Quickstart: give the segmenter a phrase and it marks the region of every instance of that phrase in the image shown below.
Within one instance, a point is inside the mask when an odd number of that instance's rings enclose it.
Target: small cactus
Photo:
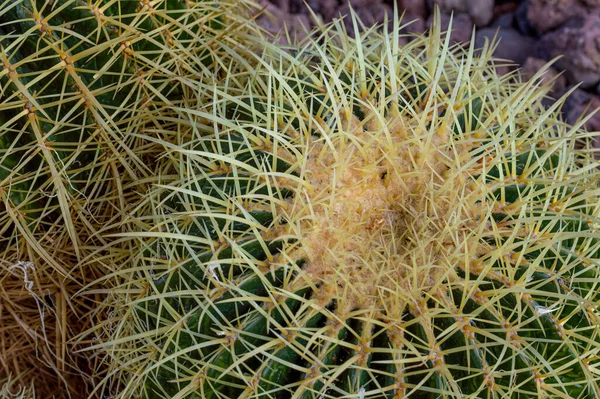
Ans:
[[[112,341],[102,344],[132,373],[121,398],[136,392],[148,398],[294,398],[600,398],[600,213],[597,165],[588,146],[577,146],[579,130],[559,121],[555,105],[546,111],[539,103],[547,90],[535,80],[520,84],[495,74],[488,47],[476,55],[473,48],[449,47],[450,40],[435,27],[428,37],[418,36],[400,48],[399,21],[395,15],[393,33],[369,31],[350,40],[339,23],[320,29],[294,50],[285,52],[268,44],[249,69],[230,77],[224,86],[205,87],[213,101],[200,106],[175,106],[177,141],[161,140],[164,151],[157,187],[134,209],[142,231],[129,233],[140,250],[130,271],[140,296],[118,311],[133,322],[113,326]]]

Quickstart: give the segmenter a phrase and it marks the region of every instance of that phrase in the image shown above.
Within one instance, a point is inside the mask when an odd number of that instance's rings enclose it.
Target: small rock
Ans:
[[[284,32],[284,28],[287,28],[289,34],[292,39],[302,40],[306,37],[307,33],[311,28],[311,22],[307,15],[301,14],[290,14],[285,12],[281,9],[273,4],[269,3],[265,3],[266,7],[265,12],[257,18],[257,23],[268,32],[275,36],[281,33],[280,40],[281,45],[287,42]]]
[[[510,12],[502,14],[493,21],[490,26],[492,28],[500,28],[509,29],[513,27],[515,20],[515,13],[513,12]]]
[[[356,12],[358,10],[357,9],[366,7],[373,6],[374,1],[372,0],[347,0],[343,2],[347,7],[348,3]]]
[[[402,34],[403,33],[421,34],[425,32],[426,28],[426,21],[420,17],[416,17],[408,14],[403,17],[402,24],[411,23],[402,30]]]
[[[574,124],[579,120],[593,112],[596,112],[589,120],[585,122],[583,126],[589,131],[600,131],[600,112],[597,111],[600,106],[600,97],[577,88],[566,100],[562,108],[562,112],[566,122],[570,124]],[[594,145],[596,148],[600,148],[600,138],[596,137]]]
[[[524,35],[528,36],[532,36],[537,35],[534,28],[531,24],[527,16],[528,4],[528,0],[524,0],[520,5],[515,12],[515,19],[514,24],[517,29]]]
[[[428,5],[431,11],[433,10],[436,3],[442,13],[449,14],[453,11],[459,13],[468,13],[476,26],[487,26],[492,19],[494,14],[494,0],[428,0]]]
[[[425,19],[427,15],[425,0],[400,0],[399,10],[405,10],[407,15],[418,17]]]
[[[272,0],[271,3],[273,3],[281,12],[286,13],[290,13],[290,4],[289,0]]]
[[[526,59],[526,60],[521,70],[521,75],[524,81],[528,81],[540,70],[547,64],[547,61],[538,58],[530,57]],[[551,66],[549,66],[541,77],[541,81],[545,83],[553,79],[555,79],[552,84],[551,92],[557,92],[561,91],[565,88],[567,83],[564,75],[559,75],[559,72]]]
[[[506,2],[496,2],[494,8],[494,15],[496,18],[501,15],[504,14],[514,12],[518,8],[521,3],[521,1],[514,1],[510,0]]]
[[[427,6],[432,13],[436,5],[437,5],[442,13],[449,13],[453,10],[462,12],[466,11],[466,0],[427,0]]]
[[[425,0],[400,0],[399,8],[399,13],[405,12],[403,20],[403,23],[411,22],[411,24],[404,29],[404,31],[419,34],[424,32],[426,28],[426,21],[427,13]]]
[[[467,44],[470,42],[474,24],[469,15],[465,13],[455,13],[452,17],[446,14],[441,14],[440,17],[442,31],[447,31],[452,18],[452,22],[451,41],[455,43],[460,43]],[[434,19],[434,14],[431,14],[427,22],[427,29],[432,27]]]
[[[369,7],[352,8],[360,21],[368,27],[377,24],[385,23],[385,16],[388,15],[388,24],[392,22],[393,11],[392,7],[386,4],[378,4],[377,6]],[[350,36],[354,37],[355,34],[353,22],[351,16],[351,5],[347,5],[340,8],[339,12],[344,18],[344,23]]]
[[[530,37],[524,36],[514,29],[504,29],[484,28],[476,32],[475,48],[479,48],[483,47],[486,38],[491,42],[497,33],[498,44],[494,53],[494,57],[506,60],[514,61],[518,64],[523,64],[529,55],[535,52],[536,43],[534,39]]]
[[[339,6],[336,0],[319,0],[320,6],[319,11],[325,21],[330,21],[336,18],[339,18],[338,8]]]
[[[468,12],[476,26],[480,27],[488,25],[493,18],[494,14],[494,0],[467,0],[467,4]]]
[[[539,35],[558,27],[570,18],[575,16],[584,15],[590,11],[577,0],[527,0],[527,18],[530,24]]]
[[[322,7],[322,2],[318,0],[307,0],[306,3],[306,5],[316,13],[322,13],[321,9]]]
[[[559,70],[565,70],[568,82],[572,84],[582,83],[582,88],[592,88],[600,82],[600,15],[590,15],[586,17],[574,17],[560,28],[545,35],[541,38],[538,48],[538,57],[548,60],[560,55],[564,55],[556,62],[555,67]]]

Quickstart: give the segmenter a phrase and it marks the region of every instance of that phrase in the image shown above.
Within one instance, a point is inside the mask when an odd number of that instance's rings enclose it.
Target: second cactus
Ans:
[[[367,37],[347,38],[340,24],[325,29],[291,53],[268,46],[248,75],[251,83],[232,77],[227,86],[207,88],[217,100],[200,108],[173,109],[180,116],[178,136],[187,140],[162,144],[173,160],[165,160],[165,178],[137,211],[148,210],[137,238],[143,243],[134,270],[146,288],[130,314],[137,329],[131,338],[115,337],[113,344],[136,342],[136,359],[144,359],[140,385],[146,398],[237,398],[592,398],[600,396],[600,244],[597,165],[587,147],[578,148],[577,130],[561,123],[554,108],[544,110],[539,103],[546,90],[532,81],[518,85],[496,75],[488,54],[449,46],[449,39],[434,29],[430,37],[417,37],[401,48],[397,17],[393,34],[371,32]]]

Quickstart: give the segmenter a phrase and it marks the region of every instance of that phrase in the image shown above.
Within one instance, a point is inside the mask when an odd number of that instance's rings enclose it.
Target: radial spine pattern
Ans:
[[[487,48],[480,53],[449,46],[449,39],[434,29],[429,37],[418,37],[400,48],[398,34],[371,32],[350,40],[339,24],[324,29],[293,51],[284,52],[268,45],[245,83],[238,75],[223,86],[206,87],[216,101],[200,109],[173,107],[179,118],[177,142],[160,141],[165,150],[164,170],[170,172],[137,210],[145,228],[135,235],[142,248],[134,269],[142,290],[134,309],[121,310],[134,320],[131,338],[115,337],[114,345],[135,343],[137,359],[143,358],[146,366],[135,377],[147,398],[236,398],[592,398],[600,396],[600,284],[600,245],[597,165],[588,147],[577,147],[577,130],[558,121],[555,107],[544,111],[539,102],[546,91],[534,81],[516,84],[496,75]]]

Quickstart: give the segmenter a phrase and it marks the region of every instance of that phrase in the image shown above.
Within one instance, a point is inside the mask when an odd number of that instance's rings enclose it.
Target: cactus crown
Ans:
[[[518,85],[496,75],[486,47],[480,54],[451,45],[437,29],[400,47],[398,16],[392,34],[369,31],[350,40],[339,23],[322,29],[289,53],[262,42],[265,50],[252,66],[246,64],[229,75],[224,86],[201,87],[211,102],[190,101],[190,105],[174,106],[163,131],[177,132],[150,140],[164,147],[160,181],[135,209],[142,231],[131,234],[142,246],[131,270],[132,283],[145,287],[134,308],[120,310],[134,323],[119,326],[118,335],[104,347],[134,344],[135,352],[112,351],[132,358],[118,362],[144,365],[127,387],[142,386],[146,397],[243,398],[361,398],[564,397],[587,398],[598,396],[600,243],[597,171],[588,147],[576,149],[576,130],[558,121],[555,107],[544,111],[538,103],[546,91],[533,81]]]

